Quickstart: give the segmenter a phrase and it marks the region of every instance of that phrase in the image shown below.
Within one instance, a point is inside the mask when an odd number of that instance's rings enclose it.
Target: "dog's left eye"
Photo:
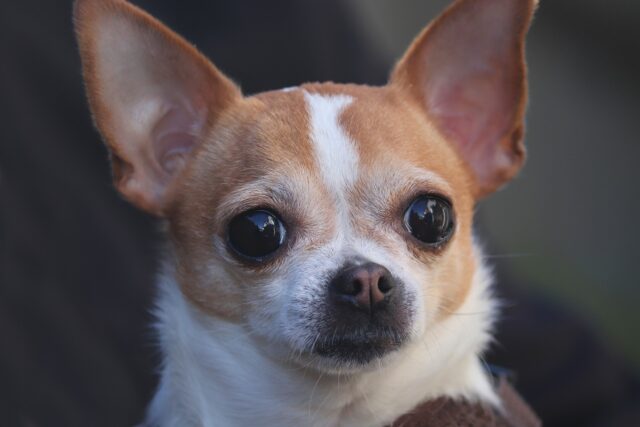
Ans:
[[[245,212],[233,218],[229,224],[228,231],[228,240],[230,245],[234,251],[243,257],[256,261],[260,261],[280,248],[284,241],[286,232],[283,224],[276,214],[267,210],[258,209]]]
[[[436,247],[447,241],[453,232],[454,226],[453,212],[450,204],[445,200],[439,197],[431,196],[420,196],[413,201],[406,210],[404,217],[404,226],[415,238],[431,247]]]

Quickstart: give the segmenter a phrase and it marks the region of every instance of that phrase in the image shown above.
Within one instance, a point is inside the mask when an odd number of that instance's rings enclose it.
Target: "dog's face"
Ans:
[[[420,338],[433,323],[453,314],[466,297],[476,267],[472,244],[472,214],[476,200],[496,189],[515,174],[523,162],[522,119],[526,94],[523,40],[534,6],[533,0],[460,0],[419,36],[396,67],[388,85],[379,87],[317,83],[243,98],[239,90],[191,46],[140,10],[120,0],[79,0],[75,13],[88,93],[96,121],[111,150],[115,182],[121,193],[139,207],[168,219],[178,281],[185,296],[206,315],[245,325],[254,342],[272,354],[326,370],[364,369]]]
[[[419,336],[434,318],[454,311],[465,295],[474,268],[470,242],[473,201],[469,175],[451,146],[422,118],[416,106],[406,102],[398,89],[332,85],[311,85],[284,92],[267,93],[241,101],[229,111],[207,137],[186,174],[177,201],[168,214],[172,221],[172,235],[176,244],[183,290],[207,312],[248,321],[250,330],[280,348],[304,357],[314,354],[327,363],[361,364],[398,348],[409,338]]]

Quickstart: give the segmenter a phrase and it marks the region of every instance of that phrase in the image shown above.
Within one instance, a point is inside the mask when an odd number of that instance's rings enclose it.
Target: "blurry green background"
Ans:
[[[640,214],[640,70],[640,2],[631,0],[542,0],[528,39],[530,98],[527,125],[528,162],[520,176],[506,188],[483,202],[478,213],[482,239],[492,241],[492,263],[510,272],[521,284],[556,300],[585,317],[612,347],[622,352],[640,372],[640,281],[637,274],[640,261],[638,218]],[[426,23],[426,17],[434,17],[450,2],[446,0],[404,0],[401,5],[394,0],[349,0],[372,44],[380,47],[390,62],[402,54],[407,45]]]

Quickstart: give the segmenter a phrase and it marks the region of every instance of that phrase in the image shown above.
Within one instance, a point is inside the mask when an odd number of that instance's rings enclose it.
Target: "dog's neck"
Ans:
[[[489,332],[496,307],[489,290],[491,280],[477,250],[478,267],[468,297],[457,312],[431,326],[424,336],[396,354],[394,360],[378,369],[359,374],[331,375],[274,360],[261,350],[244,326],[223,321],[203,314],[184,298],[168,267],[160,281],[157,328],[164,358],[159,388],[148,412],[148,426],[244,426],[248,425],[283,426],[385,426],[423,401],[444,396],[462,397],[496,404],[497,400],[478,357],[490,339]]]

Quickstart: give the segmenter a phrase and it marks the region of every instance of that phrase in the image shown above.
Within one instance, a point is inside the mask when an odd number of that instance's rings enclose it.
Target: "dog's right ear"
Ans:
[[[124,197],[139,207],[153,214],[162,215],[170,202],[168,190],[183,168],[190,152],[200,141],[207,126],[214,122],[222,111],[241,97],[240,90],[189,43],[143,11],[123,0],[77,0],[75,4],[74,19],[83,67],[83,73],[91,109],[97,126],[110,149],[115,185]]]

